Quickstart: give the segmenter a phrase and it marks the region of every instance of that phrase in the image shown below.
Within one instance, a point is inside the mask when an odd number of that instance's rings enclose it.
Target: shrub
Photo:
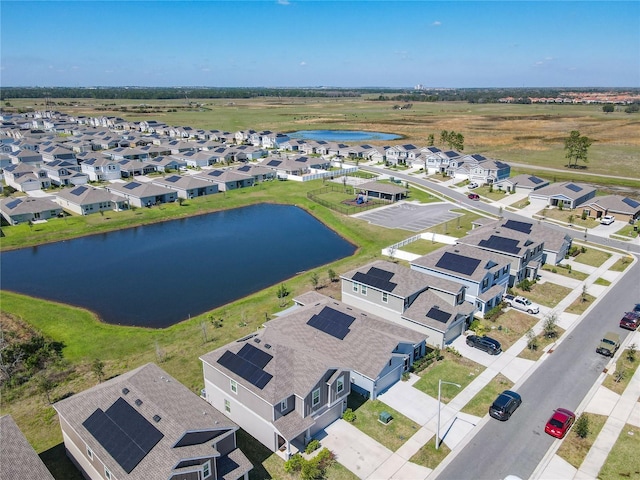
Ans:
[[[626,353],[626,357],[629,362],[635,362],[637,350],[637,347],[635,343],[631,343],[627,348]]]
[[[577,436],[584,439],[588,436],[589,432],[589,417],[585,414],[583,414],[577,419],[574,430]]]
[[[352,423],[356,420],[356,415],[351,408],[347,408],[343,414],[342,417],[345,421]]]
[[[495,322],[497,319],[502,313],[503,306],[504,306],[502,302],[501,303],[497,305],[493,308],[487,312],[485,314],[485,319],[490,321]]]
[[[312,439],[314,440],[311,440],[307,446],[306,445],[305,451],[306,455],[311,453],[319,448],[320,448],[320,441],[316,439]]]
[[[300,454],[296,453],[287,460],[284,465],[285,472],[289,473],[302,471],[301,470],[305,461],[305,460]]]
[[[531,329],[529,329],[526,334],[527,340],[527,346],[530,350],[535,351],[538,349],[538,340],[536,336],[534,331]]]
[[[533,285],[532,281],[527,278],[526,278],[523,280],[518,284],[518,288],[519,288],[522,290],[527,292],[531,291],[532,283]]]

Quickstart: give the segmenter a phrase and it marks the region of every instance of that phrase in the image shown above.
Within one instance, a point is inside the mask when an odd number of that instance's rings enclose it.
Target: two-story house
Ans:
[[[145,479],[198,480],[247,479],[252,465],[236,444],[237,425],[156,365],[150,363],[53,404],[58,416],[67,455],[86,478],[93,480],[140,480]]]
[[[410,262],[412,269],[433,276],[455,282],[465,287],[465,300],[475,306],[478,316],[482,317],[490,310],[500,304],[509,282],[511,266],[511,259],[498,253],[485,251],[476,247],[462,244],[443,247]]]
[[[304,447],[314,435],[339,418],[346,408],[346,399],[352,389],[375,400],[378,394],[399,380],[404,372],[409,370],[414,361],[425,354],[425,335],[314,292],[296,299],[300,307],[266,323],[263,329],[202,356],[206,399],[273,452],[282,452],[286,458]]]

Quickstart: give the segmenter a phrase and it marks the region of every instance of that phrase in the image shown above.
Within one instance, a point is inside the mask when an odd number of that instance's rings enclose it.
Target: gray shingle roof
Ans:
[[[5,415],[0,418],[0,480],[34,479],[43,480],[54,480],[54,478],[44,464],[22,433],[13,419],[10,415]]]
[[[215,441],[234,434],[238,426],[208,403],[199,397],[156,365],[150,363],[100,384],[90,389],[58,402],[54,406],[61,419],[68,423],[102,461],[117,479],[126,479],[169,478],[173,468],[183,459],[204,458],[221,455],[211,447],[212,441],[183,447],[173,447],[188,431],[224,431]],[[91,434],[83,424],[98,408],[105,411],[119,399],[123,399],[164,435],[163,437],[128,475]],[[236,455],[244,468],[243,473],[251,469],[251,465],[240,451]],[[162,418],[157,423],[152,419],[156,414]],[[136,405],[135,399],[143,401],[140,405]]]

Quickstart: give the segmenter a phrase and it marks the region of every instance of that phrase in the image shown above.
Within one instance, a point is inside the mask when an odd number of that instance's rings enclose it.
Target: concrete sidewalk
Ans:
[[[438,424],[438,400],[412,387],[419,377],[411,374],[408,382],[399,382],[379,396],[379,400],[422,426],[396,452],[392,452],[378,444],[370,450],[357,447],[361,440],[351,440],[356,446],[335,450],[341,453],[339,462],[363,479],[386,479],[409,480],[434,478],[455,457],[457,448],[465,444],[476,429],[488,421],[487,415],[481,418],[462,413],[463,407],[498,374],[503,374],[515,384],[524,382],[544,359],[545,354],[536,362],[519,358],[518,354],[526,348],[527,342],[524,337],[516,342],[499,356],[494,357],[467,346],[464,337],[459,337],[451,345],[462,354],[487,368],[478,371],[478,376],[448,403],[440,407],[440,429],[442,440],[453,452],[434,470],[419,466],[408,461],[427,443],[435,440]],[[640,393],[640,369],[623,395],[617,396],[599,386],[604,376],[585,399],[585,407],[578,410],[609,415],[609,419],[580,469],[575,469],[554,453],[562,441],[555,442],[531,478],[573,478],[577,479],[595,478],[625,423],[640,423],[640,407],[637,403]],[[549,345],[547,349],[555,348],[579,322],[583,315],[570,314],[563,311],[582,295],[582,285],[586,286],[590,294],[595,287],[594,282],[602,277],[615,282],[624,272],[610,272],[609,269],[621,255],[613,255],[598,268],[572,262],[574,268],[590,275],[583,281],[544,271],[541,280],[564,285],[570,279],[572,291],[552,309],[546,308],[536,316],[539,320],[533,328],[534,332],[540,333],[549,314],[556,314],[559,326],[565,329],[565,334],[555,344]],[[640,333],[636,333],[634,342],[640,343]]]

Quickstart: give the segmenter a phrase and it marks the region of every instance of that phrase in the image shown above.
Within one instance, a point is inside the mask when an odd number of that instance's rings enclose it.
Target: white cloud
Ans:
[[[304,61],[301,61],[300,64],[300,66],[304,67],[305,66],[308,64]]]
[[[435,21],[430,25],[433,26],[438,27],[442,25],[441,21],[435,20],[437,21]]]
[[[287,0],[277,0],[277,3],[280,5],[290,5],[290,2]]]

